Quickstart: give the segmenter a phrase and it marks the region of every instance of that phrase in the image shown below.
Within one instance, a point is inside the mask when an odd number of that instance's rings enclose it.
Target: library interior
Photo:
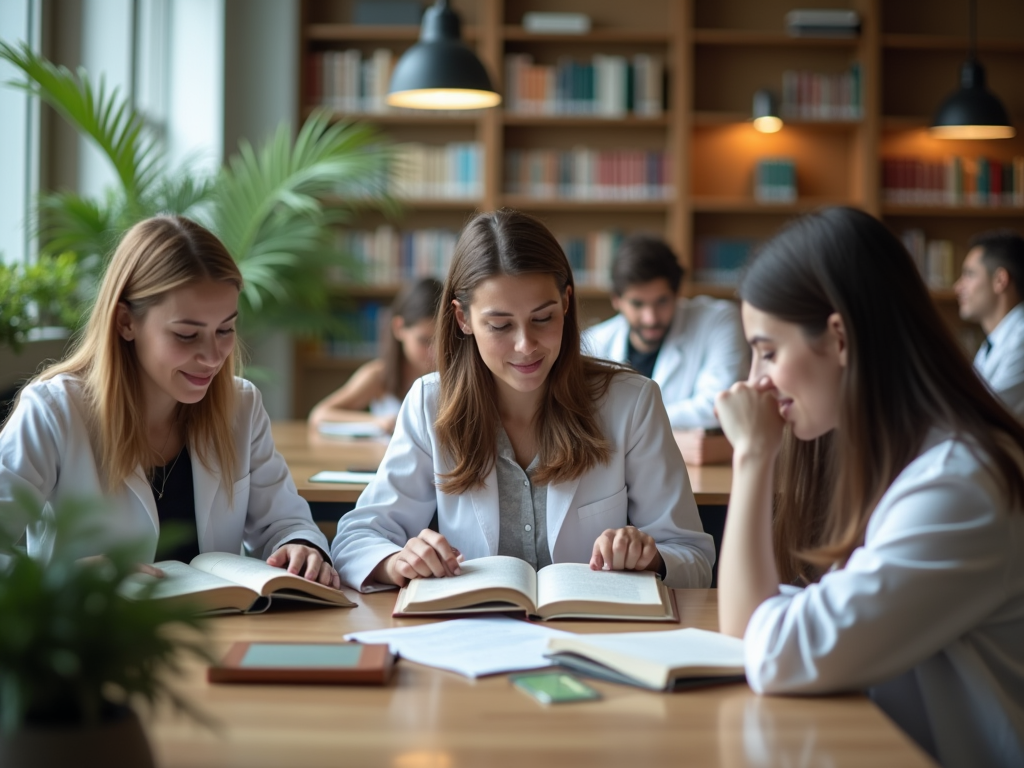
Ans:
[[[88,755],[108,766],[342,764],[399,767],[646,765],[1024,766],[1024,4],[1019,0],[120,0],[5,0],[0,5],[0,618],[0,765],[58,765]]]

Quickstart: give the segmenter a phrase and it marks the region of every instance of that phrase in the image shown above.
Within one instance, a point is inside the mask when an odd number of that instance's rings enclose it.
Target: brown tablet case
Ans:
[[[262,643],[236,642],[231,647],[220,665],[208,667],[208,681],[212,683],[257,683],[382,685],[387,683],[395,659],[387,644],[371,644],[345,643],[335,644],[313,643]],[[263,645],[288,646],[342,645],[362,647],[357,664],[350,666],[324,666],[320,667],[298,666],[269,666],[249,667],[241,665],[251,645]]]

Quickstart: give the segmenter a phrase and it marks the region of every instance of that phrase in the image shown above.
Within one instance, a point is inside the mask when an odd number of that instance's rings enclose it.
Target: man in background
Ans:
[[[672,427],[676,429],[713,428],[719,426],[714,412],[714,396],[746,376],[749,369],[749,353],[742,331],[738,309],[734,303],[708,297],[676,298],[685,272],[671,249],[660,239],[647,236],[632,236],[622,243],[612,264],[612,306],[620,314],[584,332],[584,351],[596,357],[630,364],[635,370],[659,383]]]
[[[977,235],[971,240],[969,251],[963,263],[962,274],[955,286],[960,316],[965,320],[979,323],[987,336],[976,356],[974,364],[980,376],[1018,418],[1024,419],[1024,285],[1024,238],[1012,230],[996,230]]]

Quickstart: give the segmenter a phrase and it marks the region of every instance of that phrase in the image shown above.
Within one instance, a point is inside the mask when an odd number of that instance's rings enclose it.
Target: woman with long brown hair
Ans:
[[[748,681],[756,691],[771,693],[824,693],[866,689],[889,715],[945,766],[1024,766],[1024,429],[983,385],[937,311],[907,251],[879,221],[854,209],[834,208],[798,219],[763,246],[740,283],[744,329],[755,355],[749,380],[720,395],[715,406],[734,449],[733,486],[719,565],[719,604],[722,632],[745,638]]]
[[[418,380],[400,410],[394,436],[377,475],[361,496],[354,511],[341,518],[332,551],[344,582],[363,591],[404,585],[411,578],[458,575],[461,559],[510,554],[539,568],[554,562],[588,562],[593,569],[659,571],[670,586],[708,586],[714,554],[710,537],[703,533],[685,467],[676,448],[659,390],[650,380],[582,355],[572,272],[560,245],[542,223],[526,214],[506,210],[477,215],[462,231],[445,285],[437,325],[438,373]],[[428,527],[436,513],[437,531]]]
[[[184,217],[160,216],[137,223],[123,237],[109,263],[84,332],[66,359],[50,366],[23,388],[10,418],[0,433],[0,526],[17,527],[16,495],[21,491],[48,505],[72,495],[105,498],[104,514],[97,522],[102,533],[81,556],[96,556],[123,541],[143,541],[145,562],[152,562],[162,529],[175,520],[186,537],[165,557],[187,561],[202,551],[239,552],[243,545],[271,564],[327,585],[338,586],[338,577],[327,556],[328,543],[311,518],[308,504],[299,496],[281,456],[274,450],[269,420],[256,387],[234,375],[238,363],[235,330],[242,276],[228,251],[212,233]],[[27,530],[28,550],[44,556],[53,546],[53,530],[44,524]]]

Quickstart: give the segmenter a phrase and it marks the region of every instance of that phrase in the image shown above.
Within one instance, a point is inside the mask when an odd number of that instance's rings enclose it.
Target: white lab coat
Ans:
[[[987,338],[992,345],[989,351],[984,343],[976,355],[974,364],[977,372],[990,388],[1020,420],[1024,420],[1024,301],[1014,307],[1000,322]]]
[[[0,434],[0,523],[10,528],[22,519],[13,502],[14,488],[24,488],[41,503],[49,505],[63,498],[104,498],[100,537],[79,555],[100,554],[118,543],[142,541],[145,560],[153,561],[160,527],[152,488],[141,467],[114,489],[106,493],[92,436],[88,430],[82,384],[73,376],[61,375],[26,387],[18,405]],[[304,539],[328,552],[328,541],[312,520],[308,503],[299,496],[284,460],[274,449],[269,420],[257,389],[249,382],[238,378],[234,432],[237,465],[228,472],[206,468],[190,445],[199,547],[201,552],[218,551],[238,553],[243,545],[255,555],[264,559],[289,540]],[[55,535],[52,526],[41,524],[27,529],[28,552],[47,558],[52,549]]]
[[[682,298],[678,300],[670,327],[666,334],[652,372],[652,378],[660,387],[671,425],[677,429],[718,427],[718,421],[714,414],[714,399],[716,395],[747,376],[749,369],[749,349],[744,337],[737,307],[732,302],[700,296],[690,299]],[[629,324],[621,314],[587,330],[583,336],[583,349],[586,354],[623,363],[628,363]]]
[[[887,713],[947,768],[1024,766],[1024,512],[1010,509],[1003,491],[966,444],[935,431],[918,457],[903,470],[880,500],[869,522],[864,545],[854,551],[845,568],[830,571],[816,584],[800,590],[784,587],[784,593],[764,601],[755,611],[745,632],[746,674],[754,691],[772,693],[825,693],[865,688]]]
[[[549,485],[546,498],[548,543],[552,562],[589,562],[594,542],[603,531],[631,524],[653,536],[666,565],[666,584],[677,587],[708,587],[715,554],[711,537],[703,532],[685,465],[676,446],[656,384],[641,376],[625,372],[616,375],[599,407],[599,422],[612,447],[611,459],[576,480]],[[354,510],[341,518],[331,552],[343,582],[364,592],[387,587],[372,580],[371,570],[428,526],[436,510],[441,534],[468,559],[498,554],[499,514],[496,469],[492,468],[484,486],[458,495],[448,495],[434,486],[452,466],[439,448],[434,427],[440,381],[436,373],[415,382],[402,406],[393,436],[377,475],[360,497]]]

